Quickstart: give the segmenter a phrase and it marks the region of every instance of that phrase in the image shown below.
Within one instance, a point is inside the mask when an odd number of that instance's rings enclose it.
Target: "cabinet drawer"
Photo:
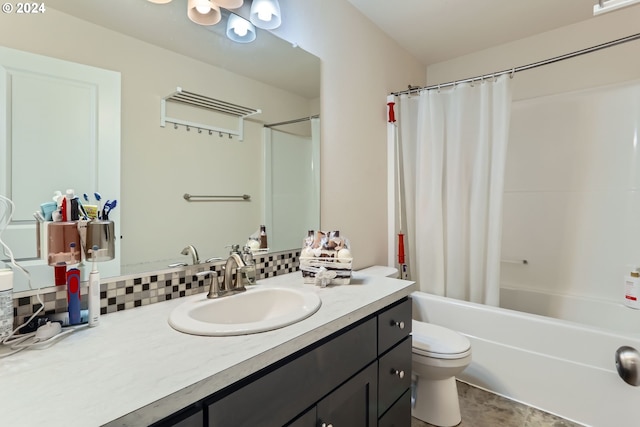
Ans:
[[[410,388],[411,380],[412,346],[411,337],[406,337],[403,341],[379,359],[378,384],[378,416],[384,414],[405,391]]]
[[[192,407],[194,408],[189,408],[182,411],[151,425],[151,427],[204,427],[204,414],[202,409],[198,407]]]
[[[259,426],[264,427],[275,426],[280,427],[290,421],[300,413],[300,409],[310,407],[337,386],[345,381],[376,359],[376,319],[372,318],[323,344],[307,352],[264,375],[254,381],[214,402],[209,405],[209,427],[243,426],[252,427]]]
[[[378,427],[406,427],[411,425],[411,391],[409,388],[379,420]]]
[[[407,336],[411,333],[412,319],[412,305],[410,299],[405,299],[404,301],[386,310],[378,315],[378,354],[382,354],[387,350]]]

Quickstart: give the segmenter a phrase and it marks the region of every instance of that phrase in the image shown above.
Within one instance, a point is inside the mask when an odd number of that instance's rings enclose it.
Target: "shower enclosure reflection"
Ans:
[[[270,249],[281,250],[300,247],[303,239],[309,229],[318,230],[320,223],[320,202],[319,197],[320,163],[320,117],[315,116],[265,125],[264,133],[265,165],[265,218],[267,229],[271,230]]]

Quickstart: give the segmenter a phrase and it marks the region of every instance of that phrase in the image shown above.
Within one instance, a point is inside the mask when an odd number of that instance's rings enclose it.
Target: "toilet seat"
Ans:
[[[471,346],[470,342],[467,338],[456,332],[440,326],[424,322],[412,320],[412,333],[413,337],[412,344],[414,354],[441,359],[457,359],[467,357],[471,352]]]

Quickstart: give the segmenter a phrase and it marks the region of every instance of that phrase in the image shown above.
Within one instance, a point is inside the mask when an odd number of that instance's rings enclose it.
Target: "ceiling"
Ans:
[[[392,0],[347,0],[401,46],[424,64],[429,65],[555,29],[589,19],[598,19],[593,17],[593,7],[598,0]]]
[[[143,0],[48,0],[46,6],[67,14],[152,44],[248,77],[302,96],[308,99],[314,99],[320,97],[320,60],[316,57],[266,31],[258,29],[256,40],[252,43],[242,44],[233,42],[226,38],[226,18],[215,26],[203,26],[192,23],[187,16],[187,0],[173,1],[167,4],[156,4]],[[241,9],[237,12],[242,15],[245,9]]]
[[[426,66],[593,18],[593,7],[598,0],[346,0]],[[223,23],[208,28],[191,23],[186,16],[186,0],[175,1],[164,5],[153,4],[145,0],[117,0],[99,1],[77,0],[49,0],[46,6],[165,48],[299,94],[310,99],[319,97],[320,61],[311,54],[288,56],[291,52],[305,52],[261,29],[255,43],[241,45],[230,41],[222,34],[225,29]],[[289,65],[285,71],[281,65],[285,63]],[[240,14],[246,16],[245,10],[241,9]]]

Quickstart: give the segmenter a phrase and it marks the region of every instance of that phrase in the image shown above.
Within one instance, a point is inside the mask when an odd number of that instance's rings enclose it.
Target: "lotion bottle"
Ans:
[[[625,277],[624,298],[624,304],[629,307],[635,309],[640,309],[640,272],[635,268],[629,275]]]

